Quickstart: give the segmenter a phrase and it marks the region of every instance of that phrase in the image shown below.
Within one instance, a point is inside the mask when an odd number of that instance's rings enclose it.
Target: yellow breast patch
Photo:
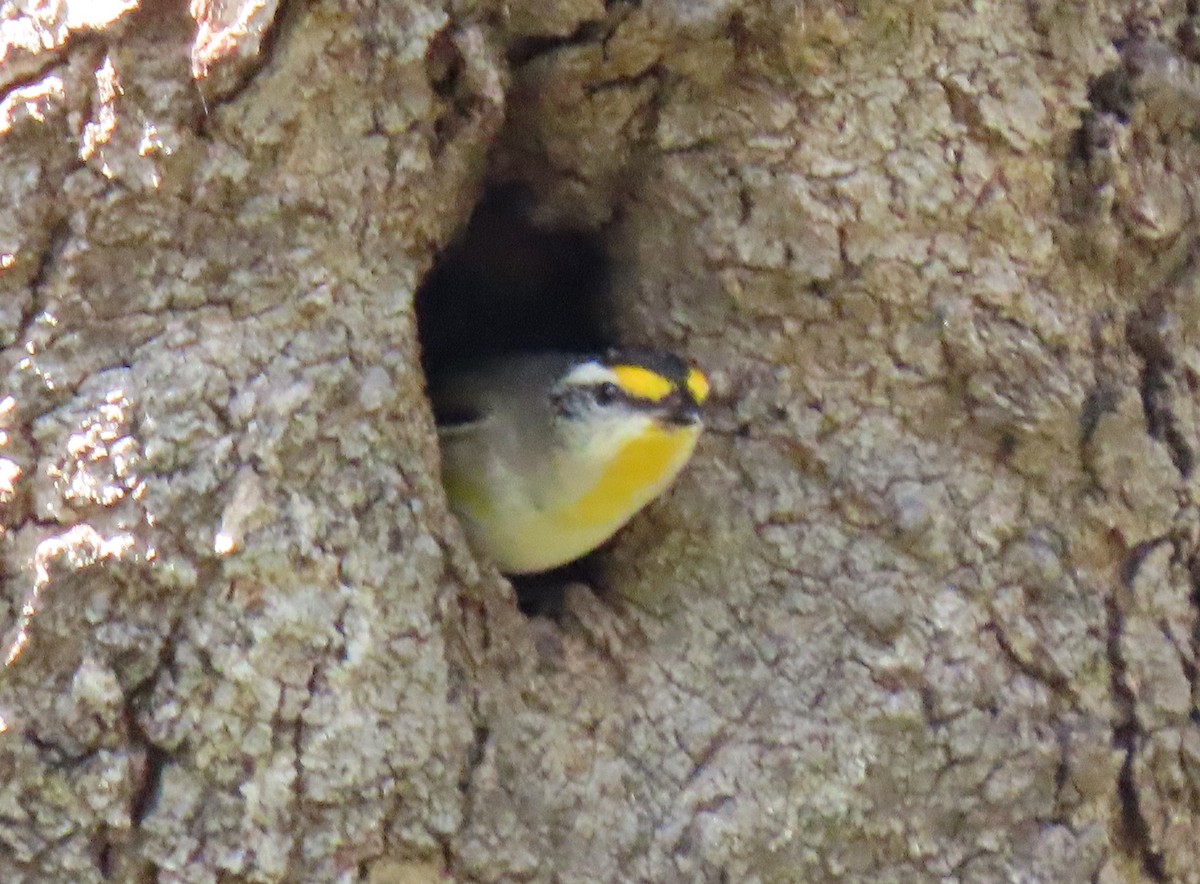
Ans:
[[[660,492],[679,472],[690,456],[699,436],[699,426],[665,429],[654,424],[623,447],[611,461],[593,487],[562,513],[562,521],[576,525],[621,524]]]

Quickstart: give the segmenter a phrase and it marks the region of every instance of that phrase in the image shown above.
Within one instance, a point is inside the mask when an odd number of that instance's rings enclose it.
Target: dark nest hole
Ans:
[[[539,227],[533,220],[534,200],[524,185],[507,185],[487,191],[463,230],[441,254],[417,294],[416,307],[423,368],[428,378],[458,363],[513,352],[555,350],[574,352],[598,351],[616,343],[609,323],[610,265],[601,235],[581,229]]]
[[[592,230],[542,227],[534,219],[535,202],[527,186],[507,183],[487,190],[462,231],[441,254],[416,295],[416,309],[423,370],[430,381],[457,364],[515,352],[549,351],[598,352],[618,343],[611,323],[610,260],[602,235]],[[510,577],[523,612],[554,617],[561,611],[563,592],[569,583],[582,580],[598,590],[603,575],[595,553],[545,574]]]

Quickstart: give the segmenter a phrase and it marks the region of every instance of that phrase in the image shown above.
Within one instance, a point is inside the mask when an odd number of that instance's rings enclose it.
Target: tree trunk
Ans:
[[[464,3],[61,1],[0,7],[0,463],[0,881],[495,881],[1200,881],[1200,501],[1194,461],[1200,449],[1200,27],[1180,2],[833,3],[555,0]],[[569,582],[554,616],[522,614],[509,582],[472,557],[445,505],[416,329],[415,292],[487,186],[520,181],[539,229],[588,230],[612,257],[604,321],[625,342],[687,352],[714,382],[706,436],[683,479],[594,559],[590,587]]]

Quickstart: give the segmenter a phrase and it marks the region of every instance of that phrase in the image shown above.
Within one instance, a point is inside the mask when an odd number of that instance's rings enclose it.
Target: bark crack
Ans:
[[[199,96],[204,113],[196,128],[197,134],[201,136],[209,135],[213,111],[240,98],[255,82],[257,76],[269,66],[281,41],[281,36],[286,24],[292,21],[294,12],[300,4],[289,0],[280,0],[271,23],[263,26],[258,50],[254,57],[239,64],[235,61],[218,62],[217,70],[227,75],[213,83],[210,70],[192,71],[192,81]],[[211,93],[206,95],[205,84],[211,84]]]
[[[1170,377],[1177,365],[1164,331],[1164,312],[1161,305],[1161,298],[1152,296],[1145,306],[1131,316],[1127,326],[1127,339],[1130,347],[1142,362],[1139,389],[1148,434],[1165,445],[1174,465],[1184,480],[1190,476],[1195,460],[1195,455],[1180,427],[1171,405]],[[1180,273],[1193,270],[1197,248],[1194,244]]]
[[[1054,693],[1068,700],[1074,705],[1078,698],[1068,679],[1062,674],[1040,665],[1022,655],[1012,643],[1000,621],[993,615],[993,621],[986,626],[985,630],[991,632],[1004,655],[1017,670],[1031,679],[1049,688]]]
[[[1120,717],[1113,731],[1112,744],[1125,755],[1117,779],[1117,794],[1120,812],[1118,836],[1139,860],[1144,873],[1153,881],[1167,881],[1164,857],[1155,845],[1148,821],[1142,809],[1136,778],[1135,766],[1145,735],[1137,717],[1137,696],[1130,683],[1127,664],[1121,647],[1126,613],[1121,595],[1131,590],[1137,571],[1145,557],[1159,541],[1138,545],[1127,559],[1121,581],[1106,601],[1107,627],[1106,649],[1111,673],[1111,689]]]

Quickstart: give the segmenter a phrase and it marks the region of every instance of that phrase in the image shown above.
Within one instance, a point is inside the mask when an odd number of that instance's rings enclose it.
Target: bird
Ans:
[[[537,574],[563,566],[598,548],[673,482],[691,458],[703,428],[703,410],[710,384],[700,369],[672,352],[615,348],[602,353],[524,352],[496,356],[451,367],[430,380],[430,393],[440,441],[442,478],[450,508],[460,521],[472,548],[509,575]]]

